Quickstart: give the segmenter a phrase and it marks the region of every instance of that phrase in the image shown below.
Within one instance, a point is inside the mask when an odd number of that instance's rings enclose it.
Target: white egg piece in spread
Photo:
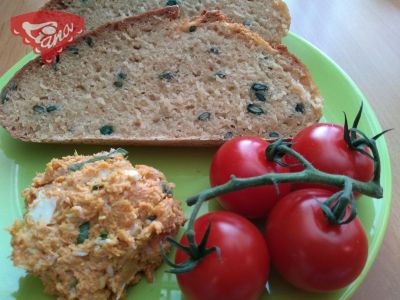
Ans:
[[[55,209],[57,204],[57,199],[55,198],[49,198],[45,196],[45,194],[44,190],[39,190],[37,194],[37,198],[33,201],[29,208],[27,215],[27,218],[31,219],[33,221],[40,221],[45,223],[46,225],[50,223]]]

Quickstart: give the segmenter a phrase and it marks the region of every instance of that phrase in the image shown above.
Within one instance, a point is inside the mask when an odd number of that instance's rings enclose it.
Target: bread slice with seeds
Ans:
[[[40,142],[161,145],[217,145],[235,136],[254,135],[265,137],[278,134],[283,137],[290,137],[306,126],[319,120],[322,113],[322,99],[305,66],[282,45],[272,46],[256,34],[239,24],[233,23],[217,11],[205,12],[200,16],[191,20],[173,20],[179,13],[178,6],[171,6],[103,26],[79,38],[61,57],[58,63],[52,66],[42,64],[39,58],[26,65],[3,90],[0,107],[0,122],[14,137],[27,141]]]
[[[224,14],[230,17],[237,23],[244,24],[250,29],[258,33],[268,41],[280,42],[282,38],[287,34],[290,26],[290,17],[287,6],[282,0],[185,0],[112,0],[51,0],[41,9],[54,10],[62,10],[85,17],[86,29],[90,30],[111,21],[115,21],[153,9],[171,5],[180,4],[183,17],[193,17],[198,15],[204,10],[208,10],[219,9]]]

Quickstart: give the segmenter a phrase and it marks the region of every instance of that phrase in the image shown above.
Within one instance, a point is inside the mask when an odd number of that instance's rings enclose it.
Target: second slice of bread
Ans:
[[[120,20],[130,16],[145,12],[149,10],[163,7],[176,3],[180,5],[182,17],[193,17],[198,15],[204,10],[209,10],[218,9],[237,23],[243,24],[250,29],[258,33],[268,41],[280,42],[289,30],[290,22],[290,17],[287,5],[283,0],[180,0],[145,0],[55,0],[51,0],[41,9],[50,10],[62,10],[85,17],[85,27],[90,30],[108,22]]]
[[[190,21],[173,20],[179,13],[179,7],[168,7],[100,27],[78,39],[74,45],[69,47],[55,66],[42,65],[39,58],[30,63],[22,69],[3,91],[0,106],[0,123],[14,136],[22,140],[38,142],[181,145],[216,145],[234,136],[255,135],[266,137],[278,133],[283,137],[290,137],[306,126],[319,120],[322,113],[322,99],[305,66],[282,45],[273,47],[256,34],[241,25],[233,23],[216,11],[208,12]]]

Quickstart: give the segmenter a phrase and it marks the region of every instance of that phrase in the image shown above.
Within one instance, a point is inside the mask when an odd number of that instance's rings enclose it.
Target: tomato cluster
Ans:
[[[191,272],[177,275],[179,284],[183,292],[191,299],[236,299],[241,300],[258,299],[263,292],[268,278],[270,259],[272,265],[283,277],[296,287],[309,291],[318,292],[332,291],[347,286],[360,274],[366,262],[368,251],[368,243],[366,234],[358,217],[349,223],[340,225],[330,223],[320,204],[330,198],[338,189],[318,184],[277,184],[270,186],[252,187],[222,195],[217,199],[223,208],[232,212],[219,211],[208,213],[195,221],[194,230],[199,243],[209,224],[212,226],[206,246],[217,246],[218,250],[202,259]],[[306,128],[293,138],[292,149],[308,160],[314,168],[327,173],[345,175],[357,180],[367,182],[371,180],[374,170],[373,161],[366,155],[349,147],[344,140],[344,126],[320,123]],[[278,162],[267,160],[265,153],[269,143],[258,137],[239,137],[226,142],[213,157],[210,170],[210,182],[212,187],[226,183],[233,177],[244,178],[263,175],[267,173],[285,173],[302,171],[304,168],[295,157],[285,154]],[[265,230],[263,235],[252,222],[244,218],[266,218]],[[175,261],[178,265],[189,258],[186,253],[178,249]],[[184,235],[181,240],[181,245],[189,245]]]

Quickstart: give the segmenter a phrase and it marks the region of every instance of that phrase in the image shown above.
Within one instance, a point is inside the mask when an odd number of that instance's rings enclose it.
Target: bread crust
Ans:
[[[277,53],[290,59],[293,63],[299,67],[302,72],[300,81],[314,98],[313,108],[314,122],[318,121],[322,115],[322,100],[318,89],[313,81],[309,72],[305,66],[296,56],[289,52],[286,46],[278,44],[271,45],[256,33],[251,31],[241,24],[233,23],[231,19],[221,14],[221,11],[204,11],[200,16],[190,20],[185,20],[177,25],[177,30],[188,31],[191,25],[200,27],[212,22],[223,22],[227,26],[236,34],[247,42],[252,42],[268,51]],[[58,143],[69,144],[73,143],[94,144],[123,145],[182,146],[194,146],[199,147],[216,146],[225,142],[224,138],[216,139],[210,138],[206,140],[195,137],[182,138],[160,139],[156,138],[142,139],[127,139],[108,136],[103,138],[85,138],[84,140],[75,138],[69,139],[57,139],[57,137],[49,139],[42,139],[28,138],[16,132],[14,124],[5,124],[4,113],[0,106],[0,122],[14,138],[26,141],[46,143]],[[171,20],[177,19],[181,11],[177,5],[164,8],[158,9],[136,16],[129,17],[121,21],[107,23],[94,30],[85,33],[76,40],[81,40],[88,36],[96,36],[107,30],[120,30],[135,22],[146,19],[152,16],[161,16]],[[21,75],[25,72],[32,66],[36,64],[40,64],[40,58],[38,57],[23,67],[9,82],[17,82]],[[6,90],[10,83],[2,90]],[[291,68],[289,71],[294,72]]]

